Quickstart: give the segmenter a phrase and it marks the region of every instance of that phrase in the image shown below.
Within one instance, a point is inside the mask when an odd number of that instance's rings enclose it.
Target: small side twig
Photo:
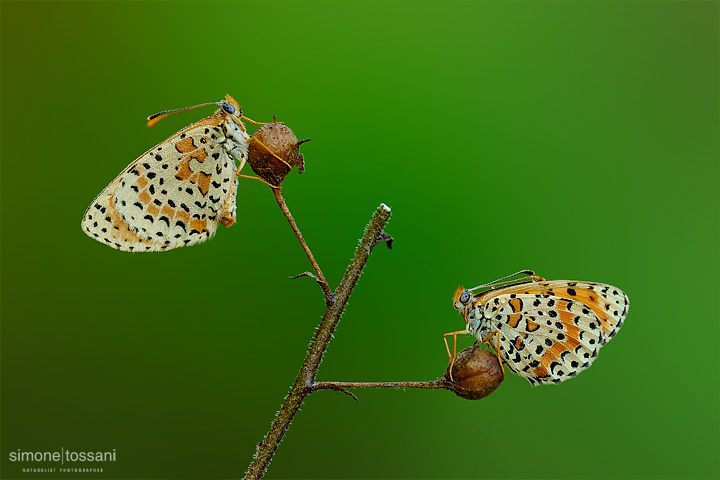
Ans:
[[[264,474],[279,444],[306,396],[313,391],[314,380],[321,361],[355,285],[372,251],[379,240],[384,227],[390,215],[390,209],[382,203],[374,214],[347,269],[343,278],[335,293],[335,301],[328,306],[298,375],[274,421],[265,437],[258,447],[252,462],[246,471],[245,479],[260,479]],[[296,231],[296,235],[301,239],[300,235],[288,211],[286,215]],[[283,208],[282,195],[277,191],[276,196],[279,205]],[[316,265],[306,245],[302,242],[312,263]],[[317,266],[316,268],[319,277],[324,279]],[[328,294],[325,298],[332,298]]]
[[[398,389],[413,388],[430,390],[443,389],[451,391],[460,397],[470,400],[479,400],[493,393],[504,379],[504,372],[496,354],[482,348],[481,343],[478,342],[460,352],[455,359],[447,368],[443,376],[434,381],[367,382],[318,382],[313,384],[313,390],[328,389],[347,392],[346,389],[363,388],[393,388]]]
[[[326,305],[329,306],[333,303],[333,296],[329,286],[318,264],[304,239],[287,206],[284,199],[280,187],[276,188],[271,188],[277,203],[290,224],[296,236],[300,242],[317,275],[317,277],[312,276],[322,288],[325,298]]]
[[[295,279],[306,276],[311,278],[322,285],[322,280],[317,276],[310,272],[306,272],[308,271],[292,276],[288,277],[291,279]]]

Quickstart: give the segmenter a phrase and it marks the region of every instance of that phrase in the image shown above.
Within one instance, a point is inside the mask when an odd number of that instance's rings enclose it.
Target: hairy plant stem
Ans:
[[[298,375],[274,421],[264,439],[258,446],[252,462],[245,475],[244,479],[260,479],[264,474],[279,444],[306,396],[314,391],[314,380],[320,363],[353,289],[373,249],[380,239],[384,227],[390,215],[390,209],[382,203],[375,212],[363,236],[352,260],[334,294],[334,300],[327,308]],[[323,278],[319,268],[312,257],[284,203],[278,189],[276,199],[286,215],[318,273],[318,277]]]
[[[313,390],[329,389],[342,391],[349,388],[406,388],[429,389],[446,389],[448,381],[443,377],[434,381],[412,381],[390,382],[332,382],[328,381],[324,382],[318,382],[313,384]]]
[[[280,187],[273,187],[272,190],[277,203],[290,224],[294,232],[312,265],[318,277],[313,277],[321,287],[325,296],[326,305],[329,306],[333,303],[333,297],[329,286],[318,264],[303,237],[286,204]]]

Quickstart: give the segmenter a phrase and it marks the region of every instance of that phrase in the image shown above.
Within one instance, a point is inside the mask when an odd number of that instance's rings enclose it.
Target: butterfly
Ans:
[[[616,335],[628,313],[629,301],[626,294],[615,286],[591,282],[559,280],[548,281],[528,269],[470,289],[459,286],[453,297],[453,306],[460,311],[467,325],[465,330],[448,333],[443,336],[448,356],[454,362],[457,334],[472,334],[481,342],[492,347],[501,363],[505,363],[513,372],[525,378],[532,384],[556,384],[573,377],[590,366],[597,356],[599,349]],[[452,355],[446,339],[453,336],[453,350]],[[506,280],[521,274],[530,276],[513,280]],[[476,294],[472,291],[482,288],[489,288]]]
[[[166,111],[148,117],[148,126],[152,126],[164,117],[187,110],[207,105],[219,105],[214,114],[186,127],[146,152],[124,169],[92,202],[83,216],[81,227],[88,236],[119,250],[135,252],[162,251],[202,242],[214,236],[219,223],[228,227],[236,222],[236,193],[239,174],[247,159],[249,137],[242,119],[259,124],[243,116],[238,102],[227,94],[223,101]],[[236,168],[235,159],[241,164]]]

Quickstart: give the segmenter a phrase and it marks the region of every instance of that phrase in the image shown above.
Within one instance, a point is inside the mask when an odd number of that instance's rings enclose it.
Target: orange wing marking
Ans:
[[[147,206],[148,205],[152,202],[152,199],[149,193],[145,190],[138,196],[138,198],[141,202]]]
[[[206,174],[203,172],[198,172],[197,181],[198,188],[203,196],[207,195],[210,185],[210,181],[212,177],[210,174]]]
[[[202,163],[206,160],[208,156],[207,152],[203,149],[199,149],[195,154],[193,157],[194,158],[199,162]]]
[[[539,329],[539,324],[527,318],[527,331],[529,332],[533,332]]]
[[[175,148],[181,153],[189,153],[197,149],[195,145],[192,137],[187,137],[175,143]]]
[[[521,312],[523,308],[523,303],[521,299],[517,298],[514,298],[509,301],[509,304],[514,312],[517,313],[517,312]]]
[[[190,216],[187,212],[180,210],[179,209],[176,213],[177,218],[182,220],[187,225],[190,221]]]
[[[176,167],[177,172],[175,176],[178,179],[183,181],[188,180],[192,176],[194,172],[190,169],[189,164],[191,157],[186,155]]]
[[[190,221],[190,228],[192,233],[193,229],[199,233],[203,233],[207,231],[207,221],[205,220],[196,220],[198,219]]]
[[[518,313],[514,313],[509,315],[507,325],[513,328],[517,328],[519,322],[522,317],[522,315]]]

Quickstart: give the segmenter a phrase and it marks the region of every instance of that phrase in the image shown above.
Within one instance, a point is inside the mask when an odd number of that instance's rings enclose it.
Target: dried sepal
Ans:
[[[503,373],[502,368],[495,354],[479,347],[479,343],[473,345],[458,353],[454,363],[448,367],[444,377],[445,387],[463,398],[474,400],[481,399],[491,394],[500,384],[503,380]],[[452,367],[452,377],[450,374]]]

